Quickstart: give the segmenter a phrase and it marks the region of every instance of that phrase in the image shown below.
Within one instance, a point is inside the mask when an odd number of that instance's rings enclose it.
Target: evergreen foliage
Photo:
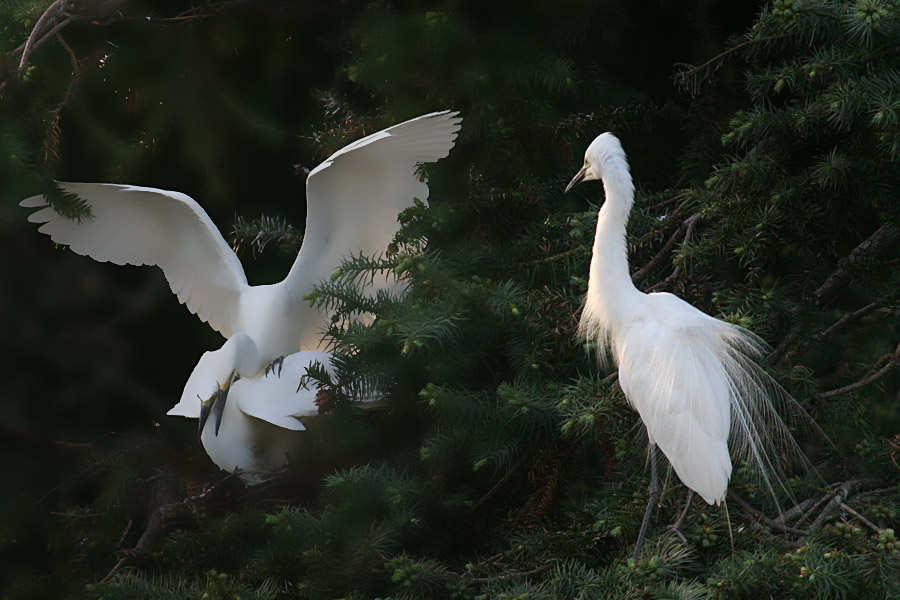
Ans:
[[[132,311],[114,313],[110,334],[96,320],[120,285],[129,308],[157,288],[126,276],[53,253],[21,254],[21,271],[50,286],[40,261],[51,263],[60,287],[0,296],[0,304],[32,319],[58,295],[65,318],[86,320],[66,336],[51,336],[54,325],[10,325],[21,351],[0,350],[14,372],[4,404],[3,475],[31,492],[26,465],[37,465],[60,488],[3,500],[9,518],[0,523],[0,553],[10,566],[1,597],[163,598],[606,599],[890,598],[900,596],[897,385],[900,193],[900,6],[889,0],[777,0],[738,28],[724,50],[716,47],[728,21],[708,2],[650,17],[628,2],[522,2],[517,7],[452,0],[430,2],[262,3],[99,3],[92,14],[77,1],[65,13],[78,18],[33,51],[20,72],[24,44],[52,4],[25,0],[0,4],[0,176],[8,182],[0,197],[0,224],[17,244],[48,244],[24,224],[13,203],[33,193],[48,193],[54,207],[74,218],[90,218],[87,205],[57,192],[52,179],[106,179],[183,190],[217,213],[215,204],[247,197],[233,220],[232,241],[254,278],[284,268],[302,241],[302,172],[345,143],[404,118],[442,108],[460,109],[466,119],[453,154],[428,172],[432,196],[402,213],[399,237],[381,256],[352,256],[308,298],[336,314],[327,336],[336,355],[334,376],[314,367],[309,374],[332,400],[307,424],[302,455],[283,475],[249,488],[232,475],[214,472],[190,428],[165,420],[148,432],[180,392],[183,379],[167,361],[184,362],[185,377],[210,336],[184,326],[184,341],[127,327]],[[639,190],[628,237],[634,282],[644,290],[671,290],[712,315],[747,326],[773,346],[767,366],[823,431],[800,414],[794,431],[817,474],[786,470],[787,496],[774,499],[746,465],[736,463],[727,511],[695,501],[681,539],[664,531],[682,509],[686,490],[670,474],[641,561],[629,558],[647,499],[645,436],[616,382],[574,339],[602,191],[598,185],[562,195],[590,139],[608,129],[622,137]],[[143,343],[163,356],[134,353],[133,363],[67,359],[68,338],[94,340],[89,348]],[[405,294],[360,290],[385,271],[405,282]],[[85,309],[67,284],[98,280]],[[141,361],[152,366],[120,384],[113,374]],[[38,385],[29,359],[65,383]],[[667,83],[676,61],[700,64],[679,71],[680,94]],[[122,436],[95,434],[114,416]],[[372,408],[355,402],[374,391],[384,398]],[[26,276],[4,264],[13,290]],[[377,315],[371,327],[353,321],[360,312]],[[28,437],[28,423],[41,421],[47,432]],[[173,332],[188,320],[172,307]]]

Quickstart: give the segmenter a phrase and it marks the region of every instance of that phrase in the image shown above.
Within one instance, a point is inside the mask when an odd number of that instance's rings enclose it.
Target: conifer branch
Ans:
[[[514,473],[518,471],[524,463],[528,457],[524,456],[514,464],[494,486],[474,504],[470,510],[470,512],[476,512],[489,502],[499,491],[504,486]]]
[[[701,64],[696,66],[678,62],[674,66],[682,69],[673,75],[676,84],[693,96],[697,95],[700,90],[700,82],[705,81],[710,81],[713,74],[719,70],[727,58],[739,51],[754,44],[771,41],[784,36],[773,36],[760,37],[758,38],[749,36],[742,42],[736,44]]]
[[[249,247],[254,257],[256,253],[264,251],[267,245],[274,242],[282,252],[297,252],[302,244],[303,234],[296,231],[294,227],[281,217],[271,217],[263,214],[259,219],[248,220],[236,214],[232,235],[232,248],[237,255],[246,247]]]
[[[847,257],[840,262],[838,267],[813,294],[820,307],[825,307],[831,304],[849,283],[852,277],[851,270],[854,266],[877,257],[894,247],[896,242],[900,237],[900,228],[891,223],[884,223],[881,227],[855,248],[851,252]]]
[[[632,274],[632,281],[636,283],[660,266],[676,243],[678,238],[686,230],[692,230],[696,223],[701,217],[700,213],[695,213],[683,221],[676,231],[672,234],[663,247],[653,258],[637,271]],[[686,239],[690,237],[685,235]]]
[[[540,574],[549,569],[553,565],[547,564],[527,571],[511,572],[491,577],[464,578],[466,582],[474,584],[484,584],[529,577]]]
[[[900,343],[894,352],[884,356],[876,362],[876,365],[887,360],[881,368],[867,377],[846,386],[814,395],[817,399],[822,400],[848,393],[856,390],[876,381],[884,376],[900,364]]]
[[[757,520],[760,524],[769,529],[779,530],[786,533],[803,536],[808,535],[808,531],[788,526],[777,519],[771,519],[750,504],[736,493],[733,489],[729,489],[727,493],[729,498],[733,500],[741,511]]]
[[[671,274],[664,280],[648,288],[647,292],[655,291],[659,289],[666,289],[677,280],[681,273],[683,265],[679,264],[675,268]],[[689,244],[696,226],[701,218],[701,214],[697,213],[689,217],[685,222],[685,229],[684,238],[682,242],[682,247]]]
[[[845,511],[849,513],[855,517],[861,522],[873,530],[877,534],[882,530],[866,518],[844,502],[840,502],[840,508]]]

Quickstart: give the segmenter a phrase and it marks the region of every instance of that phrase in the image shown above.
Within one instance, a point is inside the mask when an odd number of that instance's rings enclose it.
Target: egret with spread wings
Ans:
[[[67,219],[51,208],[43,195],[21,201],[23,207],[40,209],[28,216],[55,242],[69,246],[72,251],[107,263],[159,266],[180,301],[229,340],[212,358],[198,364],[173,414],[200,418],[200,435],[209,454],[216,460],[209,444],[238,443],[232,440],[216,440],[224,418],[242,413],[283,428],[285,423],[274,408],[247,411],[244,406],[255,401],[266,406],[265,393],[244,401],[239,412],[225,410],[228,391],[237,379],[258,380],[266,366],[302,349],[317,350],[330,317],[303,299],[317,283],[331,275],[347,255],[374,255],[385,250],[398,229],[397,213],[412,205],[415,197],[425,202],[430,190],[417,174],[417,167],[446,157],[454,144],[462,119],[454,112],[444,111],[418,117],[362,138],[339,150],[310,172],[307,181],[307,218],[303,245],[287,277],[278,284],[250,286],[239,260],[203,209],[190,197],[182,193],[128,185],[77,183],[59,183],[61,191],[75,194],[89,203],[93,217],[79,221]],[[217,462],[228,471],[245,465]],[[202,435],[208,423],[216,429],[213,436]]]

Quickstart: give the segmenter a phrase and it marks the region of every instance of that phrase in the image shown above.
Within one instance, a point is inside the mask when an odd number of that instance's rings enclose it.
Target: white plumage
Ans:
[[[238,470],[245,481],[255,483],[284,466],[296,453],[299,441],[296,432],[306,430],[299,418],[315,416],[320,412],[316,401],[317,390],[307,383],[298,387],[310,365],[317,362],[333,375],[331,355],[323,351],[302,351],[284,357],[281,374],[270,372],[250,378],[240,378],[231,384],[218,435],[212,423],[201,431],[201,441],[213,462],[226,471]],[[232,363],[232,344],[245,334],[238,333],[228,340],[221,349],[204,353],[188,380],[181,401],[166,414],[195,418],[200,417],[200,404],[197,398],[209,398],[216,393],[218,380]]]
[[[303,245],[286,279],[274,285],[249,286],[240,262],[206,213],[193,199],[181,193],[127,185],[74,183],[59,183],[61,191],[74,193],[89,203],[93,217],[79,221],[68,220],[49,207],[43,195],[27,198],[20,205],[39,209],[28,217],[55,242],[69,246],[74,252],[117,264],[159,265],[179,300],[228,339],[241,332],[241,341],[226,345],[196,366],[174,414],[200,417],[201,401],[194,389],[200,379],[212,392],[230,381],[233,374],[242,377],[242,413],[228,406],[221,427],[226,431],[227,420],[245,414],[268,414],[248,407],[254,403],[265,404],[270,385],[250,386],[272,360],[304,350],[319,350],[330,316],[310,306],[304,298],[315,285],[332,274],[347,255],[373,255],[384,252],[398,229],[397,214],[413,204],[414,197],[426,202],[429,190],[416,172],[419,165],[445,158],[454,144],[462,119],[454,112],[446,111],[425,115],[367,136],[337,151],[312,171],[307,179],[307,218]],[[226,435],[205,435],[212,425],[202,424],[202,438],[208,453],[221,468],[231,469],[252,462],[253,445]],[[221,454],[214,446],[225,444],[244,449],[245,459],[223,463],[215,458]],[[278,427],[284,427],[283,415],[261,418]],[[386,278],[374,281],[376,287],[396,284]]]
[[[655,479],[654,445],[661,448],[680,480],[710,504],[723,502],[732,470],[728,438],[734,450],[754,464],[768,485],[774,471],[766,450],[794,442],[773,408],[772,399],[787,395],[754,361],[764,349],[764,343],[746,329],[712,318],[670,293],[643,294],[633,286],[627,262],[626,227],[633,202],[634,188],[624,152],[618,139],[609,132],[596,137],[585,153],[585,164],[565,190],[584,180],[603,180],[606,200],[599,211],[586,299],[579,326],[579,335],[597,345],[601,360],[610,355],[618,366],[619,383],[627,399],[638,412],[649,434],[652,472]],[[655,480],[651,482],[651,502],[634,556],[638,556],[653,502]]]

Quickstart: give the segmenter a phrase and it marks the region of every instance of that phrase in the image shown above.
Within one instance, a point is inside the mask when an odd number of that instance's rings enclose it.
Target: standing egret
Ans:
[[[786,392],[754,362],[764,351],[765,343],[749,331],[709,316],[670,293],[644,293],[636,289],[630,277],[626,244],[626,227],[634,199],[634,187],[625,154],[617,137],[605,132],[588,145],[583,166],[566,187],[566,192],[581,181],[602,180],[606,198],[599,212],[591,260],[588,289],[578,331],[581,338],[595,343],[601,360],[611,354],[618,367],[619,383],[628,401],[637,410],[648,432],[651,475],[650,496],[633,557],[638,559],[658,494],[655,448],[659,446],[682,482],[710,504],[724,502],[732,467],[729,451],[729,437],[733,448],[753,463],[771,491],[775,470],[767,451],[784,443],[797,448],[786,428],[773,409],[772,397],[787,398]]]
[[[309,173],[307,180],[307,216],[303,244],[287,277],[278,284],[249,286],[242,265],[204,210],[191,198],[183,193],[126,185],[77,183],[59,183],[61,191],[75,194],[89,203],[92,217],[78,221],[68,219],[51,208],[43,195],[21,201],[23,207],[40,208],[27,217],[55,242],[67,245],[76,253],[117,264],[158,265],[180,301],[229,340],[220,350],[206,354],[194,370],[174,414],[200,418],[200,434],[211,456],[208,415],[215,414],[212,437],[227,436],[219,444],[242,445],[246,440],[226,438],[236,428],[227,422],[242,415],[266,414],[265,406],[258,411],[249,406],[268,402],[265,385],[253,388],[266,366],[302,349],[320,349],[330,315],[313,307],[304,298],[318,282],[330,276],[348,255],[383,253],[399,228],[397,214],[413,204],[415,198],[426,201],[430,190],[417,174],[418,166],[446,157],[453,146],[462,120],[456,112],[445,111],[424,115],[370,135],[341,148]],[[245,390],[239,411],[228,410],[225,403],[230,386],[248,380],[240,387],[258,389],[258,395]],[[239,462],[229,468],[253,470],[253,466]],[[195,397],[201,388],[211,396]],[[285,422],[266,421],[283,428]],[[377,284],[389,287],[387,278]]]

